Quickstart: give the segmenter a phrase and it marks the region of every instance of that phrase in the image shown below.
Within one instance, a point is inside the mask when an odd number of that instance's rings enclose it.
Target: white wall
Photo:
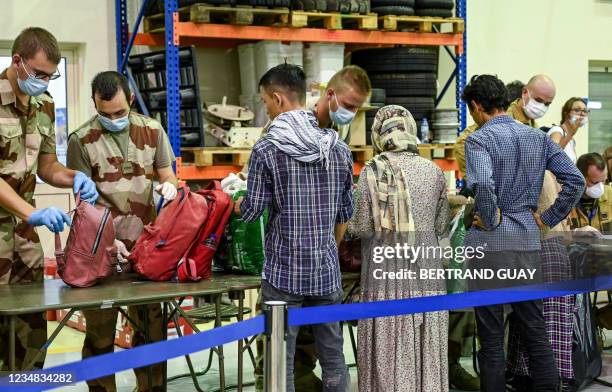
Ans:
[[[114,6],[114,0],[2,0],[0,16],[0,45],[10,47],[13,40],[19,33],[23,29],[30,26],[42,27],[50,31],[57,39],[63,49],[73,49],[78,56],[77,81],[77,88],[79,92],[79,100],[73,102],[72,108],[69,101],[69,117],[75,119],[74,124],[80,124],[93,114],[94,110],[90,99],[90,83],[94,75],[98,72],[116,68]]]
[[[468,76],[485,73],[496,74],[506,82],[518,79],[525,82],[534,74],[547,73],[557,84],[557,96],[548,114],[538,122],[544,125],[560,122],[561,105],[571,96],[588,96],[588,82],[589,60],[612,60],[612,0],[514,0],[508,1],[494,0],[467,0],[467,16]],[[588,148],[587,140],[588,130],[580,130],[576,137],[578,154],[586,153]],[[445,106],[454,105],[454,94],[445,99]],[[445,55],[441,57],[446,63],[441,65],[442,70],[450,68]]]

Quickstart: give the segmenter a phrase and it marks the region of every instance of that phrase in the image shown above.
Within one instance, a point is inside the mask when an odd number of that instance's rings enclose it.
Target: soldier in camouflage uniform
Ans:
[[[53,100],[46,90],[49,80],[54,79],[60,59],[60,52],[55,39],[48,31],[38,28],[27,28],[17,37],[12,47],[12,65],[0,74],[0,284],[17,284],[43,281],[43,252],[34,226],[46,225],[52,232],[61,232],[66,224],[70,224],[70,217],[55,207],[36,210],[33,199],[37,173],[45,182],[58,187],[74,187],[75,192],[80,191],[85,199],[93,202],[96,198],[95,184],[83,174],[67,169],[57,162],[55,140],[55,112]],[[16,323],[16,355],[14,368],[18,370],[30,365],[35,356],[42,348],[47,338],[46,320],[43,313],[18,316]],[[9,360],[7,320],[0,318],[0,370],[7,370],[10,365]],[[33,365],[37,368],[42,368],[45,356],[41,355]]]
[[[156,175],[161,185],[155,189],[168,201],[176,196],[177,180],[172,169],[174,158],[166,133],[157,120],[129,111],[134,98],[130,93],[127,79],[117,72],[109,71],[98,74],[92,82],[92,96],[98,113],[70,135],[67,157],[69,167],[90,174],[100,193],[99,204],[109,207],[112,214],[117,238],[116,242],[120,255],[127,256],[145,225],[153,221],[156,215],[153,193],[153,180]],[[114,339],[118,309],[84,310],[87,326],[82,358],[113,352]],[[128,312],[137,324],[148,329],[151,342],[162,340],[163,327],[160,304],[129,307]],[[147,368],[135,369],[139,391],[161,391],[163,386],[163,364],[151,365],[152,385],[148,383]],[[114,376],[88,381],[90,391],[116,391]],[[136,346],[146,343],[142,332],[133,327],[132,345]]]

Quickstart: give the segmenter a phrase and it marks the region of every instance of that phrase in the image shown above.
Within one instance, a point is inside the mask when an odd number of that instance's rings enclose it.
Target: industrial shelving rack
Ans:
[[[180,130],[179,59],[179,45],[210,46],[230,46],[251,41],[268,40],[312,42],[340,42],[352,47],[364,46],[393,45],[443,46],[455,64],[455,68],[436,99],[436,106],[448,90],[453,80],[456,79],[456,103],[459,110],[460,127],[464,130],[466,123],[466,106],[460,99],[461,93],[466,83],[467,62],[466,53],[466,35],[467,29],[466,0],[456,0],[456,16],[465,20],[465,27],[463,33],[373,31],[357,30],[331,30],[319,28],[298,28],[267,26],[216,24],[199,24],[191,22],[180,22],[178,12],[178,0],[165,0],[165,32],[156,34],[147,33],[143,34],[135,33],[130,34],[127,11],[127,0],[116,0],[117,69],[128,76],[139,104],[144,113],[148,114],[133,77],[126,65],[133,45],[164,46],[166,51],[167,129],[170,142],[177,160],[176,167],[177,176],[182,180],[202,180],[223,178],[231,172],[239,170],[237,166],[217,166],[199,167],[192,165],[183,165],[181,159]],[[149,0],[143,0],[133,27],[133,32],[137,32]],[[455,161],[436,160],[437,164],[444,170],[456,170]],[[361,171],[362,164],[355,164],[355,173]]]

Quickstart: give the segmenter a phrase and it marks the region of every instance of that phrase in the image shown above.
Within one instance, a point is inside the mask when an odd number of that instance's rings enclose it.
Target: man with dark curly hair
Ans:
[[[512,118],[505,112],[509,105],[508,92],[502,81],[492,75],[474,76],[464,90],[462,98],[468,105],[470,114],[480,130],[467,137],[465,147],[466,157],[467,187],[475,197],[475,216],[473,225],[466,234],[465,245],[485,248],[484,258],[470,262],[470,268],[486,268],[537,271],[533,278],[521,280],[521,284],[539,283],[540,245],[540,229],[554,227],[566,217],[577,202],[584,188],[585,180],[571,160],[547,135]],[[512,308],[520,327],[532,366],[534,391],[557,391],[559,382],[555,361],[547,335],[541,300],[512,303]],[[481,344],[479,355],[481,391],[505,391],[504,318],[503,304],[475,308],[476,317]],[[554,174],[562,189],[553,205],[541,214],[535,213],[546,169]],[[470,289],[500,287],[516,282],[498,281],[470,282]]]

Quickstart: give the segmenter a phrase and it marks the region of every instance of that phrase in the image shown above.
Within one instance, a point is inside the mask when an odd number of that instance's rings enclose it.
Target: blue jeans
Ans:
[[[322,369],[323,392],[346,392],[349,387],[349,375],[343,352],[343,337],[341,328],[339,323],[313,324],[313,331],[316,353]],[[285,301],[289,307],[305,307],[338,304],[342,302],[343,294],[342,288],[331,294],[323,296],[308,296],[288,293],[276,288],[264,280],[261,281],[261,292],[263,301]],[[294,357],[297,337],[300,326],[289,326],[286,335],[287,390],[287,392],[294,392]]]

